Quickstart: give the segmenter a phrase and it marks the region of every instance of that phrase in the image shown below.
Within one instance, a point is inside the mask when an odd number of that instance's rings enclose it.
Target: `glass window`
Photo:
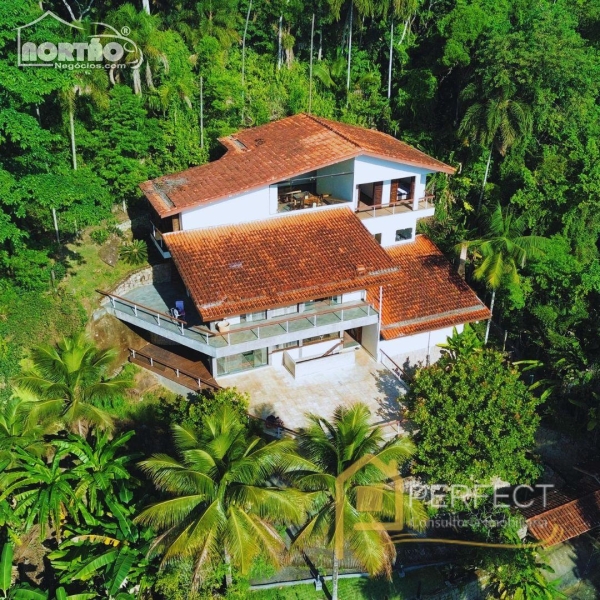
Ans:
[[[266,311],[260,311],[253,313],[248,313],[240,316],[240,322],[244,323],[247,322],[258,321],[266,319]]]
[[[374,234],[374,237],[377,243],[379,243],[381,246],[382,234],[380,233],[376,233],[378,234]]]
[[[280,317],[289,314],[293,314],[298,312],[298,305],[292,305],[290,306],[273,309],[269,311],[270,318]]]
[[[268,356],[267,349],[263,348],[248,352],[233,355],[217,359],[217,374],[222,375],[251,369],[266,365],[268,362]]]
[[[413,228],[405,228],[405,229],[401,229],[396,231],[395,240],[396,242],[406,240],[410,240],[412,237]]]

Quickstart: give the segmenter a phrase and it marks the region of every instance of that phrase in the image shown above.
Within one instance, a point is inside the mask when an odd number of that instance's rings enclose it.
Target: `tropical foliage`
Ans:
[[[372,574],[389,574],[395,558],[395,550],[389,532],[374,525],[383,519],[393,522],[397,516],[397,499],[401,497],[405,523],[419,530],[427,517],[418,502],[410,502],[403,489],[397,489],[395,479],[401,481],[399,468],[416,451],[408,438],[396,438],[386,443],[381,428],[369,425],[370,412],[365,405],[357,404],[348,409],[339,406],[330,422],[315,415],[309,415],[309,426],[301,431],[298,441],[300,452],[308,460],[294,476],[294,480],[299,489],[309,494],[312,499],[309,519],[299,532],[294,543],[299,549],[315,543],[332,551],[332,599],[337,600],[339,567],[343,546]],[[365,504],[364,512],[357,509],[359,497]],[[404,528],[403,523],[397,526],[398,531]]]
[[[185,564],[185,582],[197,582],[204,565],[219,566],[208,588],[220,592],[221,576],[247,571],[238,550],[250,544],[250,557],[264,549],[278,563],[285,540],[280,524],[307,512],[296,547],[319,540],[331,550],[331,480],[362,450],[347,437],[352,430],[376,455],[387,447],[375,430],[367,431],[357,408],[355,424],[340,412],[332,424],[315,418],[303,434],[301,458],[289,442],[271,445],[249,431],[246,420],[247,398],[230,391],[158,408],[150,426],[158,432],[179,419],[182,425],[163,467],[153,458],[143,463],[159,491],[150,490],[126,448],[141,444],[126,433],[131,424],[118,418],[114,409],[128,386],[127,378],[111,374],[113,354],[96,348],[80,334],[88,316],[68,285],[74,270],[86,262],[82,232],[96,230],[94,255],[112,245],[116,210],[122,218],[146,216],[140,182],[202,163],[219,155],[218,137],[303,110],[391,133],[457,168],[456,175],[430,178],[437,197],[436,219],[420,225],[451,258],[466,245],[466,278],[490,304],[506,339],[464,333],[449,340],[439,365],[419,371],[408,402],[419,431],[414,458],[422,476],[447,479],[528,481],[538,473],[531,451],[543,396],[546,425],[559,427],[597,452],[600,399],[599,355],[600,115],[599,9],[593,1],[453,0],[444,3],[292,0],[281,2],[121,0],[3,0],[0,10],[0,377],[0,526],[9,540],[45,535],[57,547],[52,557],[55,597],[122,596],[152,583],[157,563],[145,550],[174,560],[160,576]],[[78,22],[85,37],[100,21],[128,34],[144,55],[142,69],[20,69],[17,59],[17,31],[49,10],[68,23]],[[533,552],[491,567],[496,596],[543,597],[539,557]],[[384,535],[365,532],[351,540],[369,571],[387,571],[392,554]],[[205,558],[180,556],[175,531],[192,540],[195,518],[212,536]],[[35,40],[59,43],[71,34],[69,25],[47,18],[36,23]],[[134,241],[126,240],[120,263],[152,260],[153,249],[135,229]],[[6,580],[9,548],[3,556],[1,590],[8,597],[52,597]],[[358,479],[388,492],[382,472],[369,468],[348,483],[347,493],[359,496]],[[534,368],[526,373],[529,389],[507,358],[481,346],[506,347]],[[229,406],[230,431],[202,430],[203,422],[214,420]],[[272,453],[263,471],[246,467],[243,456]],[[221,511],[211,526],[202,518],[218,491]],[[399,462],[412,453],[405,438],[396,442]],[[164,510],[165,497],[185,508],[175,516]],[[132,521],[140,512],[158,531]],[[247,525],[235,541],[231,528],[242,521]],[[283,497],[297,495],[288,515]],[[157,441],[139,425],[148,446]],[[389,518],[386,503],[377,518]],[[86,277],[95,282],[99,268]]]
[[[488,484],[495,478],[514,484],[534,482],[540,469],[531,455],[540,418],[536,410],[540,402],[521,380],[519,370],[507,363],[501,354],[495,350],[469,349],[465,352],[446,353],[435,365],[418,370],[406,400],[409,417],[418,431],[416,456],[418,463],[416,470],[425,475],[434,483],[449,484]]]

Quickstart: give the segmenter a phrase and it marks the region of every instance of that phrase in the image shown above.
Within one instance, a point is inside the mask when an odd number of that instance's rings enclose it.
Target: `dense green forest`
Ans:
[[[526,233],[549,238],[544,255],[519,267],[519,274],[502,273],[495,316],[526,358],[537,359],[584,404],[591,427],[596,421],[597,301],[600,279],[598,255],[600,167],[598,141],[599,117],[598,2],[355,2],[254,1],[151,2],[149,16],[142,6],[118,2],[26,2],[6,0],[0,8],[1,37],[0,258],[7,304],[14,286],[25,292],[49,289],[51,268],[59,280],[68,271],[70,258],[55,238],[52,213],[55,209],[63,240],[111,215],[111,209],[124,203],[133,210],[142,202],[138,184],[145,179],[200,164],[219,154],[218,136],[308,109],[317,114],[380,129],[393,134],[458,168],[456,177],[437,180],[437,222],[428,233],[451,256],[460,242],[489,236],[484,210],[500,204],[508,217],[521,218]],[[110,78],[104,71],[84,72],[17,67],[15,28],[40,17],[42,10],[52,10],[66,20],[101,21],[120,28],[126,25],[146,58],[138,78],[127,69]],[[51,40],[61,35],[61,25],[45,21],[39,35]],[[309,80],[310,47],[313,51],[313,82]],[[469,257],[476,259],[482,253],[475,244]],[[204,125],[200,133],[200,100]]]
[[[145,180],[207,162],[223,153],[217,137],[303,111],[385,131],[456,167],[456,176],[435,176],[436,218],[421,227],[453,261],[467,249],[466,278],[494,309],[491,343],[524,363],[521,380],[504,373],[519,403],[534,402],[537,417],[528,411],[527,437],[532,440],[538,417],[597,448],[600,425],[599,321],[600,293],[600,3],[596,0],[239,0],[135,0],[1,0],[0,9],[0,391],[5,413],[0,422],[1,477],[0,524],[13,542],[22,535],[6,497],[23,493],[23,511],[15,517],[40,528],[47,524],[56,533],[50,588],[60,598],[58,584],[77,580],[73,593],[91,593],[84,582],[114,598],[125,576],[138,583],[151,571],[146,559],[155,528],[174,523],[157,512],[132,520],[156,493],[139,484],[143,472],[125,468],[148,450],[126,432],[129,416],[117,419],[115,438],[105,436],[113,394],[64,394],[66,405],[41,407],[38,422],[19,417],[18,405],[32,393],[27,377],[36,379],[47,365],[38,348],[84,329],[90,306],[63,284],[82,261],[71,245],[89,227],[113,232],[117,209],[135,216],[147,208],[138,185]],[[87,71],[18,67],[16,30],[49,11],[92,32],[99,22],[127,30],[144,55],[143,68]],[[167,570],[155,587],[156,597],[175,598],[199,576],[186,552],[178,570]],[[174,482],[160,464],[149,461],[142,467],[160,490],[187,490],[186,481]],[[174,444],[162,431],[163,449],[187,461],[198,442],[176,431]],[[35,29],[40,41],[61,41],[68,25],[45,19]],[[293,500],[264,502],[278,523],[303,519],[289,505]],[[235,463],[251,436],[243,424],[227,440]],[[228,570],[215,559],[215,578],[204,582],[208,595],[219,589]],[[79,343],[82,365],[97,352],[79,338]],[[534,553],[522,554],[523,571],[535,569]],[[99,383],[106,374],[104,359],[90,373]],[[523,381],[534,386],[535,401],[523,400]],[[0,588],[8,598],[19,597],[3,576]],[[128,373],[117,376],[117,393],[125,393]],[[163,413],[154,416],[167,432],[172,419]],[[101,483],[92,474],[105,468],[112,473]],[[34,499],[32,481],[49,495]],[[497,370],[503,359],[495,354],[486,360]],[[265,542],[261,550],[274,556],[278,550]],[[435,372],[422,388],[437,386]],[[248,473],[248,484],[258,484],[258,474]],[[95,468],[82,458],[87,454],[100,464]],[[487,559],[470,557],[471,564],[481,566]],[[530,475],[536,470],[528,463],[521,470]],[[416,452],[436,455],[434,446]],[[21,391],[11,400],[11,384]],[[92,568],[83,558],[99,558]],[[79,427],[90,427],[86,441]],[[150,423],[146,414],[135,427]],[[64,346],[55,352],[80,352]],[[66,460],[74,469],[60,471]]]

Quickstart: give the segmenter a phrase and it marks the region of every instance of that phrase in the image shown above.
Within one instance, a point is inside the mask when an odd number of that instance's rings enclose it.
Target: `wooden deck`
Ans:
[[[178,352],[170,351],[163,347],[149,344],[139,349],[130,349],[129,361],[179,384],[195,392],[210,389],[215,390],[220,388],[208,369],[201,360],[193,360],[191,351],[186,348],[173,346],[173,349],[177,348]]]

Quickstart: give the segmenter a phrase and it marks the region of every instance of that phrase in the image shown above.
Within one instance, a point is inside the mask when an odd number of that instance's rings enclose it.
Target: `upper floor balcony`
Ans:
[[[245,323],[232,324],[226,327],[222,324],[218,331],[202,323],[198,314],[185,294],[178,286],[169,283],[144,286],[131,290],[122,297],[99,290],[108,300],[108,310],[121,320],[212,357],[217,358],[329,334],[374,324],[380,319],[378,313],[368,302],[356,301],[336,304],[330,301],[321,301],[307,306],[303,312]],[[175,305],[175,300],[185,298],[185,320],[173,316],[170,309]]]
[[[350,204],[350,202],[346,200],[334,197],[330,194],[316,194],[310,191],[296,190],[278,194],[278,199],[277,212],[283,212],[328,206]]]
[[[418,212],[420,217],[434,216],[434,195],[428,195],[417,200],[409,199],[381,204],[369,205],[359,200],[356,214],[359,219],[363,220],[400,214],[413,213]]]

